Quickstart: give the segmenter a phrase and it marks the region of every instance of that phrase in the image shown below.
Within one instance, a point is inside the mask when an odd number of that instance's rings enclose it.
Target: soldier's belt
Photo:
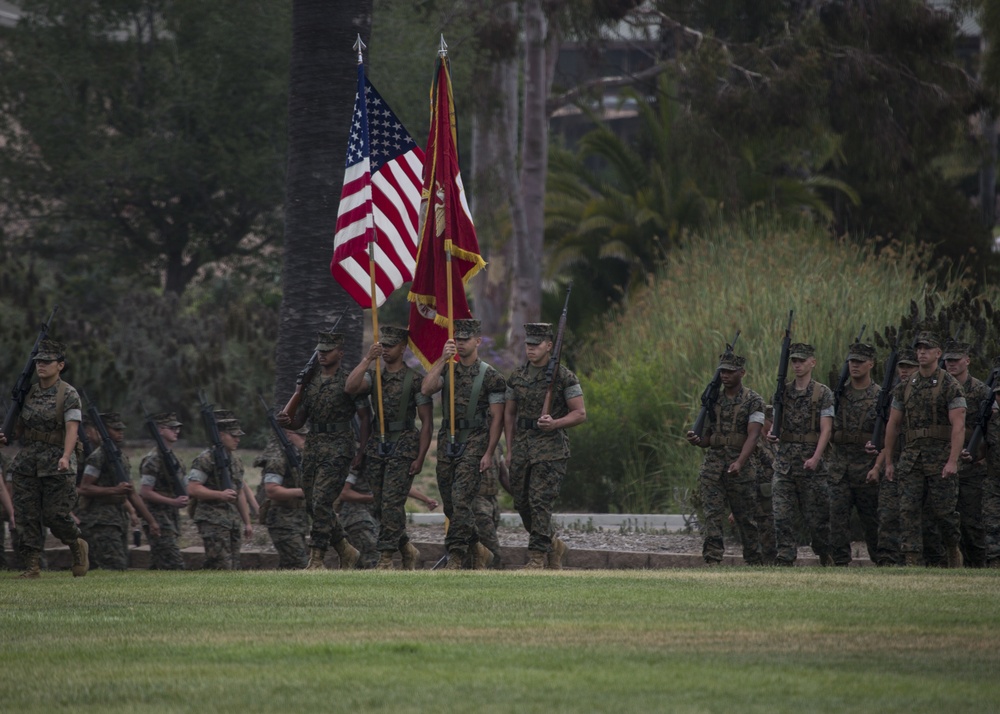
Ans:
[[[272,508],[276,508],[290,510],[300,509],[305,507],[305,498],[293,498],[285,501],[274,501],[273,499],[269,499]]]
[[[311,433],[317,433],[322,434],[343,432],[351,429],[352,427],[351,421],[343,421],[345,422],[323,423],[310,423],[309,428]]]
[[[780,436],[780,441],[790,443],[799,443],[816,444],[819,440],[819,434],[816,432],[810,432],[800,433],[783,431]]]
[[[537,423],[537,419],[523,418],[517,418],[517,424],[518,428],[526,429],[527,430],[538,429]]]
[[[951,441],[951,427],[947,426],[935,426],[924,428],[907,430],[906,435],[908,440],[927,438],[936,440],[947,441]]]
[[[26,442],[37,442],[57,446],[63,446],[65,437],[62,432],[52,433],[54,432],[45,432],[29,429],[25,429],[22,435],[22,439]]]
[[[747,434],[731,434],[724,436],[717,434],[710,434],[708,442],[710,448],[741,447],[746,442]]]
[[[89,496],[90,504],[109,505],[122,505],[126,500],[126,496],[122,495],[117,495],[113,496]]]
[[[394,433],[410,431],[414,430],[416,426],[414,419],[407,419],[409,420],[388,422],[386,425],[386,433]]]
[[[485,425],[486,421],[485,417],[481,415],[478,415],[472,419],[458,418],[455,419],[455,428],[459,430],[475,429]]]
[[[835,431],[832,438],[832,443],[837,444],[852,444],[865,445],[871,438],[870,433],[851,431]]]

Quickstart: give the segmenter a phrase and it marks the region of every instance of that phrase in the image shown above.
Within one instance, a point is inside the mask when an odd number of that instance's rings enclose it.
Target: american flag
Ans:
[[[331,273],[362,308],[372,308],[368,246],[373,245],[376,278],[375,303],[379,307],[393,291],[412,279],[416,258],[424,155],[386,103],[365,77],[363,65],[358,65],[358,85],[346,161],[346,168],[336,227]]]

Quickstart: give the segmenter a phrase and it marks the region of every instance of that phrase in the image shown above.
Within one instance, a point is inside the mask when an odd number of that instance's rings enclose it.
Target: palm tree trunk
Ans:
[[[371,31],[372,0],[294,0],[293,6],[288,135],[288,153],[282,281],[283,291],[276,356],[275,402],[283,405],[294,389],[295,376],[312,353],[317,331],[331,328],[341,312],[347,310],[337,330],[348,335],[345,364],[352,365],[359,360],[363,327],[361,310],[332,277],[329,270],[340,191],[342,186],[347,142],[356,90],[356,54],[352,47],[359,32],[367,40]]]

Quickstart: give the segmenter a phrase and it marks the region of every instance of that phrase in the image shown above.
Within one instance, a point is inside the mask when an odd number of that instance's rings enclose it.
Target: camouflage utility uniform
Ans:
[[[815,471],[807,471],[802,464],[812,457],[819,439],[821,417],[834,417],[833,394],[827,386],[812,379],[803,391],[795,389],[793,380],[785,386],[783,424],[774,462],[774,477],[772,491],[777,559],[780,564],[793,564],[797,557],[796,516],[801,517],[810,535],[810,545],[821,561],[830,558],[830,512],[829,489],[826,463],[823,459]]]
[[[382,397],[385,419],[386,440],[393,449],[388,456],[379,456],[378,436],[374,434],[367,445],[365,456],[364,478],[374,494],[374,515],[379,524],[377,549],[380,553],[401,551],[409,540],[406,530],[405,503],[414,478],[410,473],[410,467],[420,453],[420,432],[416,423],[417,407],[433,402],[431,398],[421,393],[423,376],[413,368],[406,367],[394,373],[381,368]],[[366,394],[374,392],[375,369],[373,365],[364,375]]]
[[[699,476],[699,487],[704,517],[703,557],[709,564],[722,562],[724,554],[723,532],[727,514],[732,512],[743,549],[743,559],[749,565],[760,565],[762,561],[757,523],[754,516],[757,509],[757,472],[750,460],[736,473],[726,473],[729,466],[738,459],[748,436],[749,423],[764,423],[764,404],[761,395],[742,385],[739,393],[731,397],[721,390],[702,443],[708,444]]]
[[[128,496],[122,495],[89,496],[80,500],[84,505],[79,515],[81,528],[89,546],[91,567],[113,570],[125,570],[129,567],[128,540],[130,525],[130,517],[125,505]],[[83,477],[96,478],[94,485],[110,489],[118,484],[117,475],[102,446],[96,448],[87,459]],[[131,475],[130,462],[126,454],[122,453],[120,457],[125,474]]]
[[[473,508],[475,515],[479,542],[493,554],[492,567],[498,569],[502,568],[501,548],[497,533],[497,528],[500,522],[500,509],[498,501],[499,489],[499,465],[494,458],[494,463],[482,476],[479,492],[475,500]]]
[[[476,521],[473,505],[480,489],[482,476],[478,466],[488,447],[491,418],[490,405],[503,404],[506,384],[502,374],[478,358],[471,366],[465,366],[459,362],[455,363],[455,405],[456,441],[467,446],[459,458],[447,457],[450,430],[449,407],[450,390],[448,368],[442,373],[444,384],[442,395],[443,418],[438,437],[436,477],[444,512],[450,523],[445,541],[448,551],[464,558],[474,547],[478,540]],[[482,370],[483,376],[479,392],[470,419],[468,407],[475,383]]]
[[[986,476],[986,465],[980,462],[971,463],[959,461],[959,491],[957,508],[960,516],[961,546],[965,565],[971,567],[984,567],[986,559],[985,528],[982,508],[984,483]],[[988,387],[981,381],[970,375],[962,387],[967,402],[965,443],[967,443],[975,426],[981,404],[986,400],[992,400],[993,396]]]
[[[22,561],[29,562],[29,557],[38,558],[44,546],[44,528],[48,527],[56,538],[69,546],[82,536],[71,515],[76,499],[75,483],[76,469],[76,454],[71,452],[69,469],[63,473],[58,470],[58,462],[63,452],[65,424],[72,421],[80,422],[82,417],[80,398],[76,390],[66,382],[58,380],[50,387],[44,390],[37,384],[32,385],[26,397],[19,419],[24,445],[17,454],[11,467],[16,528]]]
[[[570,451],[569,438],[564,428],[544,432],[536,427],[549,385],[545,377],[546,368],[526,363],[512,373],[506,391],[506,401],[515,401],[517,409],[516,430],[511,444],[510,465],[510,483],[514,504],[529,535],[528,550],[546,553],[550,551],[555,533],[552,521],[552,511],[566,473]],[[568,401],[584,395],[577,376],[561,364],[555,377],[549,414],[556,420],[569,413]]]
[[[279,557],[279,569],[304,569],[308,561],[308,552],[306,544],[306,536],[309,530],[309,520],[304,498],[295,498],[279,501],[266,497],[266,485],[270,483],[289,489],[302,487],[302,473],[290,466],[283,450],[276,442],[272,442],[264,452],[255,460],[254,465],[261,468],[262,475],[258,498],[262,513],[261,524],[267,527],[269,535]]]
[[[312,519],[310,546],[325,552],[331,545],[336,546],[345,538],[345,532],[334,510],[334,504],[344,486],[356,449],[356,440],[352,422],[356,412],[363,411],[367,418],[368,398],[356,399],[345,393],[344,388],[347,372],[339,368],[332,376],[318,374],[313,377],[303,391],[302,407],[308,416],[309,433],[306,437],[303,458],[303,486],[308,512]]]
[[[987,567],[1000,568],[1000,414],[994,406],[991,418],[987,425],[984,439],[987,456],[986,460],[987,472],[983,490],[983,519],[985,524],[986,558]]]
[[[930,377],[924,377],[918,372],[906,383],[899,384],[894,390],[892,408],[901,411],[907,440],[894,471],[899,483],[900,513],[900,550],[904,556],[923,553],[923,520],[926,515],[937,523],[945,547],[958,546],[961,540],[959,518],[957,510],[958,478],[943,479],[940,472],[949,457],[951,433],[948,412],[952,409],[965,408],[966,401],[958,381],[944,370],[939,369]]]
[[[773,485],[773,463],[775,452],[774,445],[767,442],[763,433],[750,459],[755,472],[756,491],[755,520],[757,525],[758,539],[761,556],[762,565],[775,565],[777,556],[775,537],[772,493]]]
[[[196,500],[193,519],[203,540],[205,554],[204,569],[239,570],[243,522],[236,502]],[[187,481],[199,483],[207,488],[218,491],[224,490],[222,479],[216,465],[212,449],[206,449],[193,460]],[[242,460],[230,454],[232,488],[238,495],[243,488],[244,472]]]
[[[848,565],[851,561],[851,508],[856,508],[862,527],[869,557],[874,562],[878,549],[878,514],[879,484],[866,482],[867,476],[876,458],[866,453],[865,445],[871,438],[877,416],[875,410],[881,386],[871,383],[865,390],[858,390],[848,387],[844,392],[835,417],[829,462],[830,518],[831,554],[835,565]]]
[[[342,500],[340,504],[339,518],[348,540],[360,553],[357,568],[372,569],[379,559],[379,551],[377,547],[379,530],[379,524],[375,513],[376,509],[373,491],[364,475],[351,471],[346,480],[353,490],[360,494],[373,496],[373,500],[369,502]]]
[[[178,543],[180,531],[179,507],[151,501],[147,501],[147,507],[159,525],[160,533],[159,537],[151,536],[147,525],[146,529],[150,547],[150,570],[184,570],[184,563]],[[148,486],[166,498],[175,498],[174,479],[169,473],[158,448],[154,448],[144,456],[140,464],[141,487]],[[185,465],[178,459],[181,471],[185,471]],[[183,481],[184,476],[182,472],[176,476]]]

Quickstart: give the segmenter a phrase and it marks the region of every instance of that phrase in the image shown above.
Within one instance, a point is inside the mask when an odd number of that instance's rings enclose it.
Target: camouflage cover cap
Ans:
[[[182,423],[177,418],[176,412],[161,412],[151,416],[151,418],[158,426],[175,427],[181,427]]]
[[[379,333],[379,342],[386,347],[392,347],[397,345],[402,342],[406,342],[408,338],[408,329],[395,326],[380,326]]]
[[[214,410],[213,412],[219,431],[228,433],[234,436],[240,436],[245,435],[241,428],[239,420],[235,417],[231,411],[227,410]]]
[[[745,368],[746,358],[742,356],[739,356],[732,352],[728,351],[720,355],[719,369],[730,371],[737,371]]]
[[[525,344],[539,344],[544,341],[554,341],[554,336],[553,327],[551,323],[529,323],[524,324],[525,336]]]
[[[118,430],[123,430],[127,427],[122,421],[120,413],[116,412],[106,412],[99,415],[106,428]]]
[[[323,332],[317,332],[317,342],[315,350],[322,352],[329,351],[343,346],[345,339],[345,335],[341,333]]]
[[[853,344],[849,347],[848,360],[867,361],[874,361],[876,357],[876,350],[872,345],[858,342]]]
[[[922,331],[917,334],[916,339],[914,343],[914,347],[918,347],[921,345],[925,345],[931,348],[936,348],[941,346],[940,340],[935,333],[928,331]]]
[[[969,356],[971,347],[969,343],[960,342],[950,339],[945,342],[943,350],[943,359],[947,360],[952,359],[958,359]]]
[[[34,361],[42,361],[47,362],[55,360],[64,360],[65,354],[65,346],[61,343],[49,339],[45,339],[40,342],[38,351],[34,358]]]
[[[815,349],[811,344],[805,343],[794,343],[790,345],[789,352],[789,357],[795,359],[806,359],[815,355]]]
[[[905,364],[913,366],[920,366],[916,359],[915,350],[908,347],[906,348],[901,348],[898,352],[897,364]]]
[[[470,318],[464,319],[456,319],[454,322],[454,335],[455,339],[470,339],[481,335],[481,320]]]

